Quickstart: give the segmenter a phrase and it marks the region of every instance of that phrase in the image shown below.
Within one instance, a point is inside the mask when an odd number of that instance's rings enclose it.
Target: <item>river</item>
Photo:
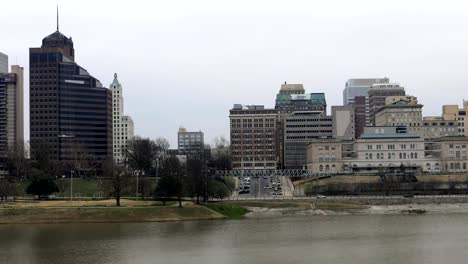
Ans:
[[[289,217],[233,220],[196,221],[157,223],[81,224],[9,225],[0,225],[0,263],[51,263],[97,263],[101,264],[142,263],[186,264],[191,263],[259,263],[263,264],[282,263],[367,263],[372,264],[409,263],[466,263],[468,256],[468,214],[431,214],[427,215],[365,215]]]

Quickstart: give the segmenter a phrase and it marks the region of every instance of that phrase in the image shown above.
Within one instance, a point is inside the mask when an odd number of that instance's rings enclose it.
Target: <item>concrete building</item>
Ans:
[[[417,134],[423,136],[422,121],[422,109],[423,105],[417,104],[417,100],[410,101],[401,99],[399,100],[391,100],[394,98],[389,98],[391,99],[386,101],[389,103],[385,105],[378,109],[375,115],[375,124],[378,128],[378,126],[406,127],[409,134]]]
[[[355,105],[355,97],[361,97],[361,96],[365,97],[366,115],[367,113],[366,122],[366,126],[370,126],[369,119],[369,103],[368,92],[372,85],[376,84],[380,84],[389,83],[389,78],[360,78],[358,79],[350,79],[346,82],[345,87],[343,91],[343,106],[351,105]]]
[[[193,132],[187,131],[187,128],[181,127],[178,132],[178,155],[185,155],[187,158],[202,159],[204,158],[205,151],[204,136],[203,132],[199,131]]]
[[[113,100],[113,115],[112,119],[113,127],[113,155],[114,161],[118,164],[122,164],[125,160],[125,153],[128,147],[129,141],[133,140],[134,136],[134,124],[132,118],[124,115],[124,102],[122,85],[120,83],[117,77],[117,73],[115,73],[113,82],[109,86],[112,92]]]
[[[6,176],[8,173],[7,163],[8,151],[20,146],[18,145],[24,146],[24,93],[23,72],[23,68],[17,65],[13,65],[11,68],[11,73],[0,73],[0,177]]]
[[[468,114],[467,116],[468,108],[468,101],[463,101],[463,105],[461,109],[458,105],[444,105],[443,108],[443,113],[442,115],[445,120],[454,120],[458,122],[458,134],[461,135],[468,136]]]
[[[315,140],[310,143],[307,150],[308,158],[308,169],[318,173],[338,173],[359,172],[370,173],[387,172],[410,171],[424,171],[428,160],[425,156],[425,150],[424,139],[415,134],[409,134],[405,133],[405,129],[400,129],[396,127],[367,127],[359,139],[353,141],[339,140]]]
[[[8,73],[8,56],[5,54],[0,52],[0,73]]]
[[[349,105],[347,106],[332,106],[333,132],[333,138],[342,140],[345,139],[355,139],[355,129],[354,125],[355,119],[353,106]]]
[[[359,138],[364,131],[364,129],[367,125],[368,109],[368,101],[366,97],[364,96],[356,96],[354,99],[354,118],[355,134],[355,138]]]
[[[277,150],[279,166],[281,168],[285,168],[284,151],[284,141],[285,135],[283,130],[284,128],[284,117],[287,115],[297,111],[309,111],[320,112],[326,115],[327,107],[326,101],[324,93],[306,93],[302,84],[289,84],[285,83],[281,85],[280,90],[276,96],[275,105],[275,109],[278,110],[277,139]]]
[[[284,134],[283,143],[284,141],[284,169],[304,169],[307,164],[307,145],[312,139],[323,138],[331,138],[333,133],[332,122],[332,117],[324,115],[322,112],[316,111],[297,111],[299,112],[294,112],[285,116],[282,122],[284,126],[283,130]]]
[[[30,64],[30,122],[31,158],[33,159],[43,145],[50,149],[50,160],[74,163],[78,155],[92,162],[94,167],[99,167],[104,160],[112,158],[112,109],[112,91],[101,86],[103,85],[82,67],[75,62],[75,52],[72,37],[68,38],[59,31],[57,25],[57,31],[43,39],[41,47],[37,48],[30,48],[29,52]],[[101,43],[98,41],[93,44]]]
[[[369,119],[371,125],[375,125],[375,116],[379,109],[385,105],[386,98],[392,96],[404,96],[405,92],[404,88],[398,84],[394,83],[384,83],[382,84],[373,84],[371,88],[370,88],[368,92],[369,96]]]
[[[468,171],[468,154],[467,156],[468,137],[464,136],[451,136],[447,137],[441,137],[433,139],[426,144],[426,156],[433,158],[436,162],[426,162],[425,166],[427,170],[432,170],[437,171],[441,170],[451,172],[455,172]]]
[[[395,104],[396,103],[401,102],[405,102],[408,104],[413,104],[411,105],[418,104],[418,102],[417,97],[408,95],[403,95],[405,96],[390,96],[386,98],[385,99],[385,105]]]
[[[433,139],[441,137],[454,136],[460,135],[459,134],[458,130],[459,128],[457,120],[448,120],[441,116],[430,116],[426,117],[423,117],[423,137],[426,139]]]
[[[237,103],[230,111],[230,138],[231,144],[232,166],[234,170],[276,169],[278,160],[277,128],[278,122],[278,111],[275,109],[265,109],[263,105],[259,105],[243,106]]]

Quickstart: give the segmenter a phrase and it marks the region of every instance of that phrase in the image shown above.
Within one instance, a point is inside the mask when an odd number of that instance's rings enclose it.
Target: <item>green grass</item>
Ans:
[[[80,207],[58,208],[28,208],[0,209],[0,224],[17,223],[88,223],[97,222],[101,223],[112,222],[140,222],[163,221],[197,220],[208,219],[218,219],[223,217],[223,216],[202,206],[188,206],[183,208],[173,207],[116,207],[98,208]]]
[[[222,204],[229,205],[233,205],[247,207],[253,207],[272,208],[299,208],[297,209],[306,208],[310,208],[310,204],[306,202],[288,202],[268,201],[225,201],[227,202],[222,202]]]
[[[239,219],[243,218],[245,214],[249,212],[250,211],[245,208],[240,206],[235,205],[215,204],[209,204],[205,206],[212,210],[229,218],[234,219]]]

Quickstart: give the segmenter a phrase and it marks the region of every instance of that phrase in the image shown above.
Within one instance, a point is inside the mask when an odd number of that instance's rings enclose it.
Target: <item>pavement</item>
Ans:
[[[261,177],[250,177],[250,193],[241,193],[237,192],[231,197],[234,199],[282,199],[285,197],[291,197],[293,194],[293,185],[289,178],[282,176],[265,176]],[[274,195],[274,186],[278,186],[278,179],[281,184],[282,189],[281,192],[282,195]],[[239,188],[243,180],[241,179],[236,179],[236,188]],[[273,186],[273,182],[275,183]]]

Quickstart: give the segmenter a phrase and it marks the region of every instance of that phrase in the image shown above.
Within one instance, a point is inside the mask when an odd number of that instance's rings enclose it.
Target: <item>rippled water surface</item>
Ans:
[[[371,264],[408,263],[468,263],[468,215],[460,214],[438,215],[402,215],[290,217],[271,219],[226,220],[158,223],[85,224],[13,225],[0,225],[0,263],[103,263],[175,263],[179,264],[198,263],[322,263],[367,263]]]

